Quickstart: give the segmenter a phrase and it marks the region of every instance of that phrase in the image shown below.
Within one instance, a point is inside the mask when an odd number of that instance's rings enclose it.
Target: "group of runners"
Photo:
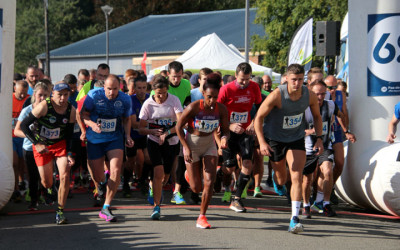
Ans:
[[[56,224],[68,223],[63,211],[69,189],[71,168],[74,164],[78,153],[74,145],[74,132],[80,132],[80,139],[86,142],[88,169],[96,187],[95,199],[104,202],[98,216],[108,222],[118,221],[110,208],[123,174],[125,192],[127,179],[133,171],[143,179],[149,178],[148,202],[153,206],[150,217],[154,220],[161,219],[161,204],[163,200],[163,186],[172,178],[175,184],[172,202],[178,204],[186,204],[181,193],[185,177],[189,184],[193,198],[201,202],[199,216],[195,225],[200,228],[212,228],[205,215],[214,191],[215,180],[222,183],[225,189],[223,201],[230,201],[230,209],[236,212],[247,212],[242,200],[253,174],[260,173],[264,156],[268,156],[273,170],[271,174],[275,191],[280,195],[287,195],[291,200],[292,210],[288,232],[298,233],[304,230],[299,218],[301,203],[303,199],[303,216],[311,218],[310,207],[329,216],[336,215],[329,202],[334,183],[333,164],[335,158],[334,141],[343,141],[343,135],[335,135],[336,130],[342,130],[351,143],[355,141],[355,136],[349,132],[344,107],[339,108],[333,100],[325,100],[328,89],[336,91],[336,87],[329,88],[320,78],[304,86],[304,68],[296,63],[288,66],[284,83],[272,92],[270,77],[263,77],[267,83],[264,87],[251,80],[253,68],[247,63],[242,63],[237,66],[234,80],[224,85],[221,75],[207,68],[201,69],[198,78],[199,87],[192,90],[190,82],[182,78],[183,68],[181,63],[174,61],[169,64],[167,76],[156,75],[148,86],[146,76],[142,71],[125,77],[129,95],[123,92],[118,76],[111,74],[108,65],[100,64],[97,70],[96,79],[89,81],[74,96],[77,103],[72,104],[68,101],[77,79],[72,77],[66,78],[53,86],[46,81],[39,81],[33,86],[32,103],[18,114],[14,133],[16,137],[25,137],[23,154],[29,170],[32,202],[30,207],[34,209],[37,201],[38,175],[47,195],[53,194],[53,164],[58,168],[59,182]],[[255,197],[261,197],[260,186],[261,178],[257,177],[255,193]],[[310,205],[311,187],[315,183],[316,201]],[[231,176],[236,176],[235,191],[231,198]],[[26,94],[15,91],[16,99],[24,99]],[[149,85],[152,93],[146,93]],[[123,173],[123,167],[127,170],[128,174]],[[337,98],[334,92],[329,95]]]

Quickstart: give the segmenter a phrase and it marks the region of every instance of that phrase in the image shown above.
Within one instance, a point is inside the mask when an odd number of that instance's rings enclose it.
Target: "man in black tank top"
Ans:
[[[70,170],[75,161],[72,149],[72,141],[73,129],[75,121],[76,112],[74,107],[68,101],[70,90],[68,84],[61,82],[54,86],[51,98],[39,103],[32,111],[27,118],[22,121],[21,128],[25,135],[33,144],[34,157],[39,170],[42,185],[49,190],[53,185],[53,161],[57,163],[60,179],[60,185],[58,191],[58,207],[56,211],[56,224],[64,224],[68,222],[63,213],[63,209],[65,205],[69,190],[70,183]],[[30,124],[35,124],[31,131]]]
[[[260,150],[263,155],[270,156],[273,170],[273,177],[277,191],[283,196],[286,192],[283,185],[285,185],[287,176],[286,163],[287,162],[290,173],[292,185],[291,191],[292,205],[292,214],[288,232],[295,233],[303,232],[303,227],[298,218],[302,195],[301,191],[302,173],[306,159],[304,140],[305,131],[301,127],[305,127],[304,120],[304,112],[309,104],[314,120],[314,124],[317,136],[317,141],[314,148],[322,154],[323,148],[321,137],[322,133],[322,123],[317,98],[314,93],[309,93],[309,100],[304,99],[308,94],[308,87],[303,87],[304,75],[304,68],[298,64],[291,64],[287,70],[287,85],[280,85],[279,90],[271,93],[262,104],[255,118],[255,130],[260,146]],[[264,118],[267,118],[265,126],[269,128],[265,131],[273,131],[274,134],[269,133],[267,138],[265,138],[263,128],[264,122]],[[292,109],[296,109],[295,113]]]

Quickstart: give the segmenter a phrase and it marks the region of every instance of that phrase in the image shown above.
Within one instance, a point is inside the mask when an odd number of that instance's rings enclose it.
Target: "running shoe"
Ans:
[[[25,201],[27,202],[31,202],[30,189],[27,189],[26,193],[25,191]]]
[[[160,208],[160,206],[155,206],[151,215],[151,219],[155,220],[159,220],[161,215]]]
[[[246,212],[246,209],[243,204],[241,200],[242,199],[233,199],[230,206],[230,209],[234,211],[239,213],[244,212]]]
[[[65,216],[63,212],[61,211],[57,211],[56,214],[56,223],[57,225],[66,224],[68,223],[68,221]]]
[[[230,191],[226,191],[225,190],[224,195],[222,199],[222,202],[230,202],[231,200],[231,192]]]
[[[116,222],[117,220],[116,215],[115,217],[109,208],[107,208],[103,209],[105,208],[101,209],[100,214],[99,212],[99,217],[105,219],[105,221],[110,222]]]
[[[304,227],[303,226],[300,222],[299,218],[296,216],[294,216],[290,222],[290,223],[289,227],[288,232],[295,234],[299,233],[304,231]]]
[[[203,215],[200,219],[200,216],[197,220],[196,225],[197,228],[206,229],[210,229],[211,227],[211,226],[208,222],[206,217],[204,216]]]
[[[328,204],[324,206],[323,209],[323,214],[328,217],[332,217],[337,216],[336,212],[333,210],[330,204]]]
[[[335,193],[335,188],[333,188],[330,196],[330,201],[333,205],[337,205],[339,204],[339,200],[336,194]]]
[[[200,198],[198,193],[193,193],[195,192],[191,191],[191,197],[190,197],[192,204],[197,205],[199,203],[201,203],[201,198]]]
[[[303,208],[303,213],[302,211],[303,218],[309,219],[313,218],[311,216],[311,210],[310,206],[307,206]]]
[[[312,206],[311,207],[312,210],[318,213],[322,214],[323,212],[323,203],[322,201],[320,202],[314,202]]]
[[[154,202],[153,191],[151,187],[150,186],[148,192],[147,201],[148,201],[150,205],[154,205]]]
[[[185,205],[186,203],[186,202],[183,197],[181,193],[179,192],[174,192],[173,195],[173,199],[171,199],[171,203],[174,203],[178,205]]]
[[[247,197],[247,192],[250,182],[250,180],[246,185],[243,191],[242,190],[241,199],[246,199]]]
[[[36,202],[31,202],[29,206],[28,207],[28,211],[37,211],[38,209],[38,203]]]
[[[255,187],[253,196],[257,198],[261,198],[262,196],[261,188],[259,187]]]
[[[14,200],[15,203],[19,203],[23,200],[22,199],[20,191],[16,190],[15,190],[12,195],[11,199]]]
[[[287,191],[286,190],[286,186],[284,185],[280,185],[276,184],[273,177],[274,175],[274,171],[272,171],[272,179],[275,192],[280,196],[282,196],[286,195]]]

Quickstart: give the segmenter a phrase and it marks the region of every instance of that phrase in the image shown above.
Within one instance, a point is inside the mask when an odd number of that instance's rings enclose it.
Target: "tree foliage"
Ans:
[[[15,72],[25,72],[27,66],[37,64],[36,56],[45,52],[44,14],[44,0],[17,0],[17,7],[16,31],[15,58]],[[97,33],[98,31],[97,25],[91,23],[90,18],[84,15],[82,10],[79,6],[79,0],[48,0],[49,32],[49,45],[50,49],[54,49],[82,39]]]
[[[256,0],[257,14],[255,22],[264,26],[266,34],[265,38],[257,35],[252,38],[254,52],[260,52],[265,51],[266,53],[262,62],[263,65],[273,68],[277,72],[284,72],[287,65],[288,52],[291,39],[296,29],[309,17],[313,17],[314,21],[314,35],[315,33],[315,21],[342,21],[348,9],[348,0],[260,0]],[[321,58],[317,58],[313,57],[313,65],[321,64]]]
[[[148,1],[128,0],[49,0],[49,18],[50,50],[58,48],[105,31],[105,17],[100,7],[107,4],[113,7],[113,11],[109,18],[109,25],[110,29],[115,28],[149,15],[184,13],[228,9],[245,8],[245,1],[241,0],[223,0],[219,1],[209,0],[146,0]],[[37,64],[36,56],[45,52],[44,17],[44,0],[17,0],[16,40],[15,61],[15,72],[25,72],[27,65]],[[256,0],[251,0],[252,4]]]

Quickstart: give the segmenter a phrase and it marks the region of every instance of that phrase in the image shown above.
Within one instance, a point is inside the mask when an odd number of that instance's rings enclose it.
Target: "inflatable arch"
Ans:
[[[8,1],[0,1],[0,71],[1,75],[0,82],[0,115],[3,119],[0,119],[0,137],[2,141],[0,144],[0,209],[7,203],[11,196],[14,189],[14,174],[11,161],[12,159],[12,149],[11,128],[12,106],[12,97],[14,62],[15,32],[16,8],[16,0],[12,0]]]
[[[366,208],[374,209],[394,215],[400,216],[400,163],[397,159],[400,149],[400,143],[389,144],[385,141],[388,133],[388,125],[394,113],[394,107],[400,100],[400,74],[400,45],[398,41],[400,34],[400,2],[396,0],[349,0],[348,30],[349,54],[349,84],[350,102],[349,109],[351,130],[357,135],[357,142],[346,147],[346,161],[342,175],[336,186],[340,197],[351,204]]]

